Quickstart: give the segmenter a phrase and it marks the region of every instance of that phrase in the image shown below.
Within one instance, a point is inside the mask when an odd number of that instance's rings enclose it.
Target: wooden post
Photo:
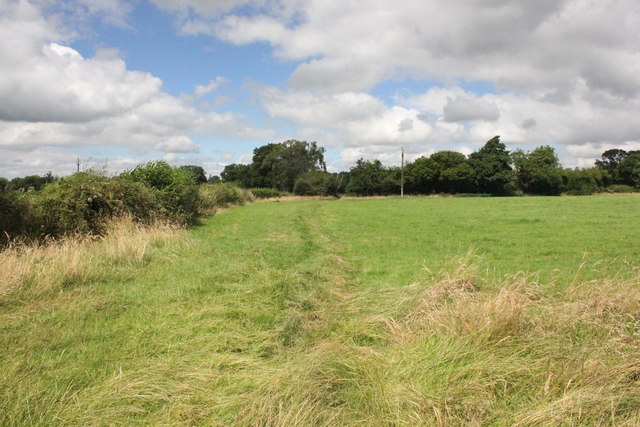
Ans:
[[[401,147],[401,198],[405,197],[404,196],[404,149],[402,145]]]
[[[77,172],[80,172],[80,160],[78,156],[77,159],[76,163],[77,167]]]

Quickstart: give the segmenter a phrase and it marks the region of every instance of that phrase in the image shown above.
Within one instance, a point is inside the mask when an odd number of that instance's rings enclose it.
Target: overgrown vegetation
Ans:
[[[15,240],[39,241],[66,236],[82,235],[97,236],[107,233],[109,221],[125,215],[140,224],[151,224],[158,221],[166,222],[182,226],[195,224],[203,215],[212,214],[217,207],[226,207],[232,204],[243,204],[251,199],[250,193],[228,184],[203,184],[204,171],[198,167],[172,167],[164,162],[154,161],[137,167],[118,176],[111,177],[96,171],[80,172],[67,177],[48,181],[39,188],[30,187],[30,191],[5,190],[0,192],[0,246]]]
[[[262,203],[226,210],[188,231],[169,226],[149,229],[130,219],[108,228],[115,231],[96,241],[63,240],[45,247],[27,247],[0,252],[0,424],[5,425],[388,425],[637,425],[640,421],[640,271],[637,266],[639,230],[626,226],[638,220],[638,195],[592,197],[383,199]]]
[[[222,180],[236,183],[246,188],[253,187],[270,188],[302,195],[315,195],[322,196],[344,194],[363,196],[399,194],[403,182],[405,194],[487,194],[499,196],[528,195],[586,195],[606,191],[612,185],[626,185],[640,190],[640,158],[637,151],[607,150],[593,168],[563,169],[553,147],[541,145],[530,152],[519,150],[509,152],[497,135],[475,152],[467,156],[461,153],[450,151],[440,151],[407,163],[403,170],[399,167],[386,167],[378,160],[359,159],[349,172],[327,173],[324,160],[324,149],[314,142],[288,141],[278,144],[269,144],[255,149],[251,165],[235,164],[227,165],[222,173]]]

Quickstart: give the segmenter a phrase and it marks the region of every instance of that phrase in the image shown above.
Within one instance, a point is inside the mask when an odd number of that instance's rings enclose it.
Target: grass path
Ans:
[[[621,258],[634,256],[638,248],[623,241],[639,237],[635,229],[623,234],[618,222],[636,218],[639,198],[620,199],[609,223],[598,212],[599,199],[494,199],[494,211],[482,199],[366,201],[259,203],[222,212],[190,232],[152,240],[144,257],[115,256],[99,245],[90,263],[45,288],[38,280],[24,281],[25,291],[6,293],[0,303],[0,425],[341,425],[574,424],[634,425],[640,422],[640,276],[636,268],[623,271]],[[581,247],[559,246],[573,263],[585,247],[606,251],[614,241],[619,252],[609,258],[620,274],[589,272],[578,282],[553,289],[528,275],[505,276],[529,254],[544,254],[542,227],[555,227],[551,241],[576,234],[586,222],[609,225],[608,237],[584,235],[575,240]],[[538,242],[519,247],[509,260],[501,257],[516,232],[531,232]],[[558,212],[580,212],[592,208],[594,216],[576,218],[575,228],[559,227]],[[466,254],[466,240],[479,241],[485,260]],[[486,237],[499,242],[492,247],[472,226],[482,218],[486,218]],[[550,213],[546,219],[526,213],[536,209]],[[478,204],[463,220],[464,203]],[[463,256],[443,262],[453,252]],[[446,234],[435,241],[434,229]],[[487,264],[500,274],[487,274]],[[508,231],[491,234],[501,226]],[[559,255],[546,258],[547,265]]]

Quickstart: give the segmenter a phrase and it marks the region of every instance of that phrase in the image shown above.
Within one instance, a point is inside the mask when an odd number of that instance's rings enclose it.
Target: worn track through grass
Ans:
[[[180,231],[177,238],[154,237],[144,241],[144,255],[132,248],[122,250],[140,261],[125,262],[112,242],[91,243],[79,252],[100,269],[81,276],[83,280],[55,281],[42,292],[33,279],[12,283],[0,311],[0,424],[7,425],[337,425],[573,425],[636,425],[640,420],[640,274],[637,268],[596,278],[579,276],[569,284],[545,283],[532,274],[490,275],[482,252],[463,252],[433,273],[419,265],[413,270],[370,274],[383,266],[371,266],[381,256],[368,253],[385,245],[395,254],[395,228],[376,211],[371,232],[355,231],[371,240],[377,229],[379,242],[359,243],[345,227],[344,211],[362,208],[361,201],[259,203],[225,211],[188,234]],[[419,257],[409,244],[405,247],[407,258]],[[355,252],[357,243],[372,245]],[[4,257],[3,267],[16,260]],[[47,264],[56,268],[54,256]],[[68,256],[56,261],[68,264]]]

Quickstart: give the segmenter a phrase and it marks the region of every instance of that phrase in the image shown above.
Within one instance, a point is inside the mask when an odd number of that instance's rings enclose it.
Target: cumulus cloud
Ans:
[[[218,76],[216,79],[212,80],[206,85],[198,85],[195,87],[194,94],[198,97],[202,97],[210,93],[214,92],[223,84],[227,81],[224,77]]]
[[[499,117],[500,113],[496,104],[489,102],[460,97],[448,98],[448,101],[443,110],[444,114],[444,120],[448,122],[464,122],[480,120],[491,121],[496,121]]]
[[[183,136],[175,136],[167,139],[155,145],[154,149],[167,153],[195,153],[199,151],[199,146],[194,143],[189,137]]]

